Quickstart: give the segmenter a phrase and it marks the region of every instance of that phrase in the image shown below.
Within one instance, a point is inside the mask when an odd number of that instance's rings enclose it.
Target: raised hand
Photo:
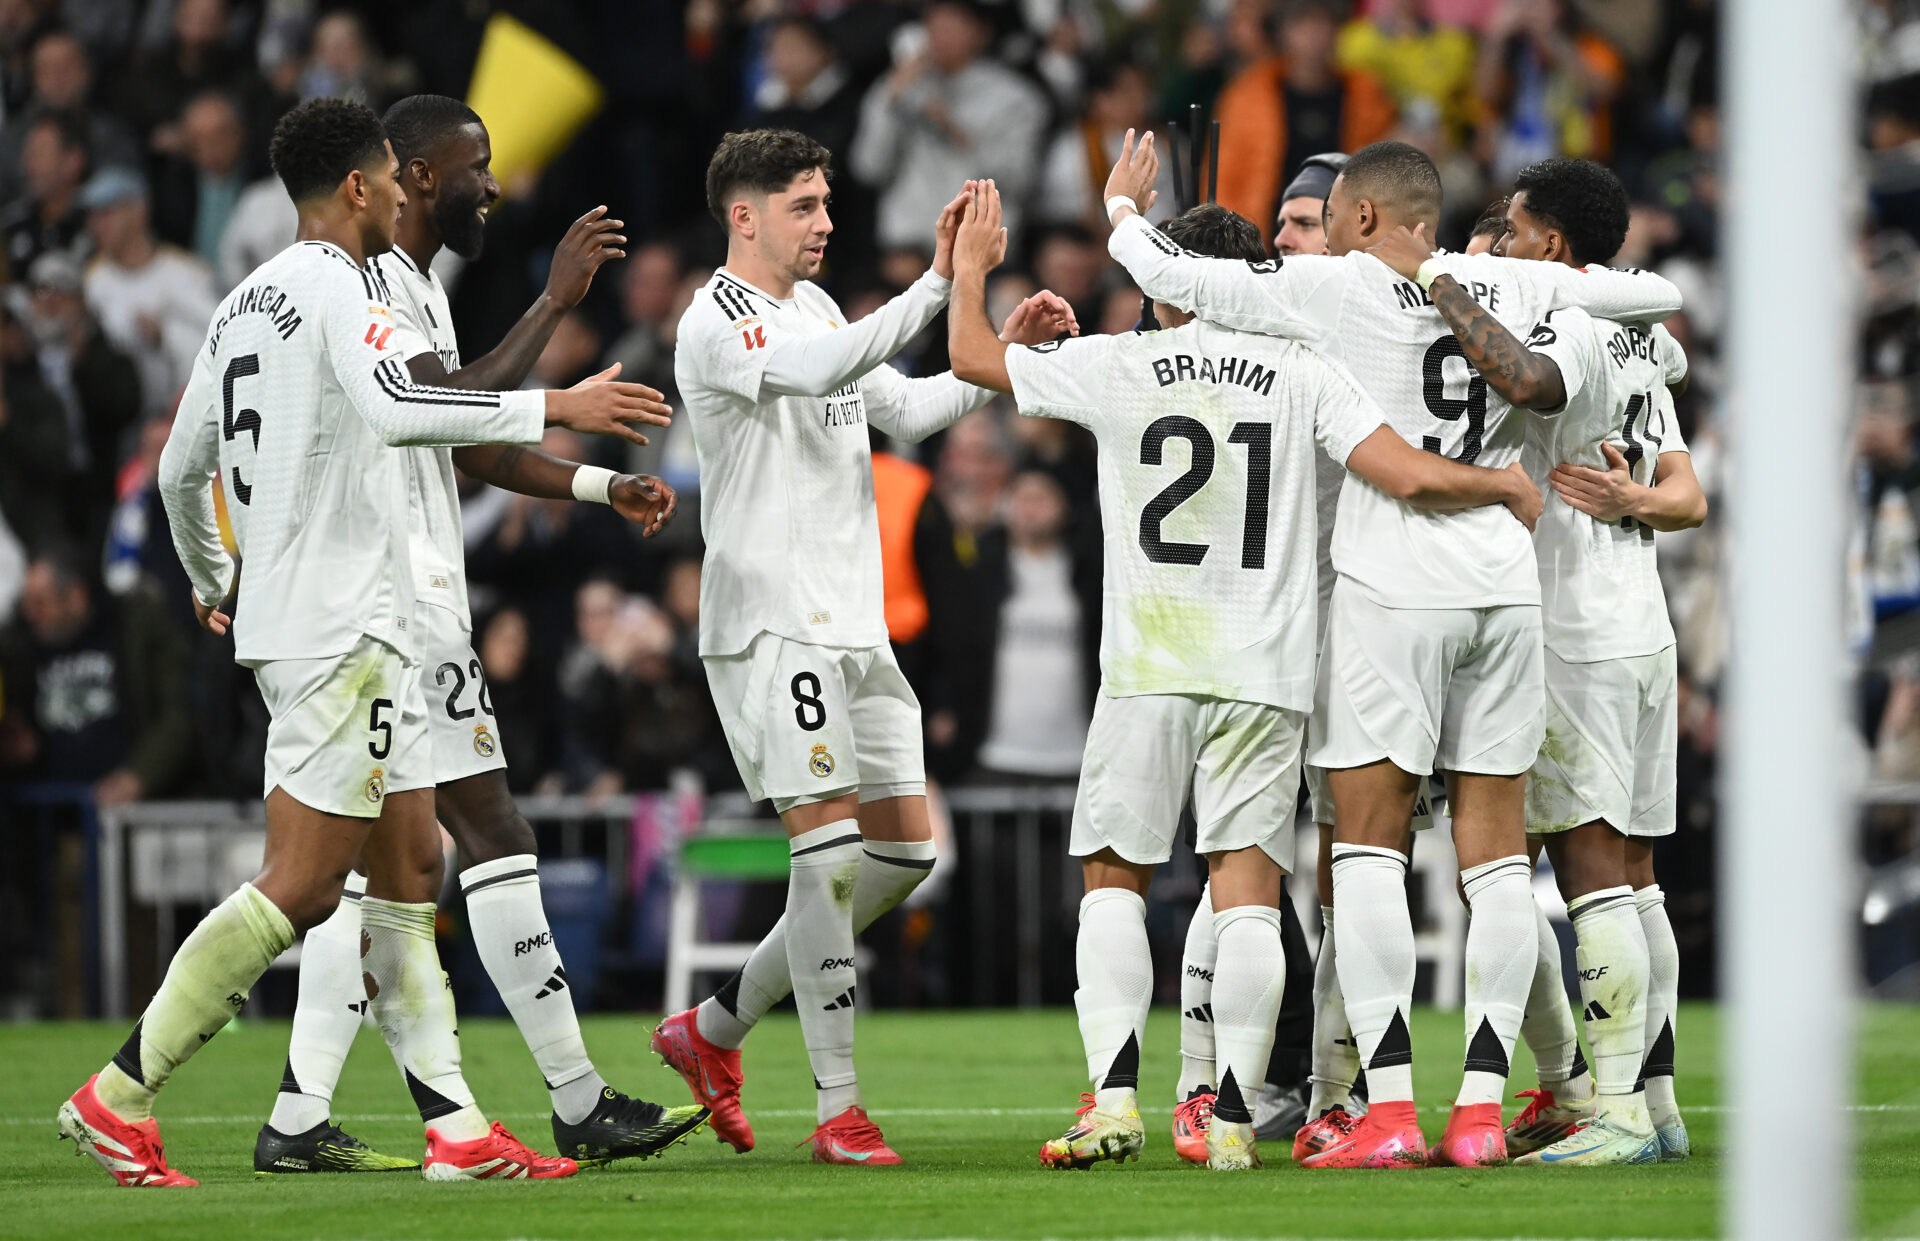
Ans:
[[[562,426],[582,433],[613,435],[641,445],[649,443],[648,438],[627,424],[636,422],[662,426],[670,425],[672,411],[660,392],[642,384],[615,382],[621,366],[617,363],[565,390],[550,390],[546,395],[546,419],[548,424]]]
[[[932,269],[937,276],[950,280],[954,277],[953,248],[962,213],[975,194],[978,187],[984,183],[970,180],[965,183],[955,199],[945,206],[936,222],[936,243]]]
[[[1128,197],[1136,203],[1140,212],[1145,213],[1153,204],[1157,196],[1154,187],[1158,176],[1159,162],[1153,134],[1150,130],[1140,135],[1136,145],[1134,130],[1128,129],[1124,137],[1122,150],[1103,191],[1103,201],[1119,196]]]
[[[607,218],[607,208],[599,205],[575,221],[555,250],[546,286],[546,295],[565,308],[573,308],[584,298],[598,269],[608,260],[625,257],[624,221]]]
[[[1055,339],[1063,333],[1079,336],[1079,327],[1071,305],[1051,291],[1043,290],[1019,304],[1008,317],[999,335],[1001,341],[1009,344],[1038,345]]]
[[[974,183],[975,189],[965,205],[954,242],[952,261],[957,269],[973,276],[982,276],[1003,261],[1007,246],[1000,195],[992,180]]]
[[[1399,226],[1367,250],[1404,278],[1411,280],[1416,278],[1420,268],[1433,253],[1431,241],[1425,234],[1425,225],[1423,221],[1412,230]]]

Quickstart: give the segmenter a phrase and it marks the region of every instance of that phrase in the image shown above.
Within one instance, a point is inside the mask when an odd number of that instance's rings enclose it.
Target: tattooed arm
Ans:
[[[1563,408],[1568,395],[1560,367],[1553,358],[1529,348],[1478,303],[1458,280],[1444,273],[1433,280],[1428,294],[1461,344],[1463,354],[1496,393],[1514,405],[1544,411]]]

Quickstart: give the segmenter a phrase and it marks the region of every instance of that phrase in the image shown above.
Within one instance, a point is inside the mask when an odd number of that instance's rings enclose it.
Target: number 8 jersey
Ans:
[[[1115,228],[1109,248],[1147,295],[1227,327],[1300,340],[1346,366],[1383,412],[1387,423],[1412,445],[1472,464],[1500,469],[1521,459],[1526,427],[1467,362],[1456,337],[1422,289],[1364,251],[1339,257],[1299,256],[1254,263],[1193,256],[1134,215]],[[1417,510],[1350,474],[1343,485],[1332,544],[1333,566],[1380,606],[1407,609],[1473,608],[1541,602],[1532,546],[1526,529],[1499,505],[1447,513]],[[1444,255],[1442,262],[1488,311],[1522,337],[1555,305],[1579,305],[1615,317],[1662,318],[1679,308],[1680,298],[1672,283],[1648,273],[1577,268],[1488,256]]]
[[[427,347],[396,322],[381,282],[333,244],[310,240],[294,244],[260,267],[226,298],[208,330],[161,459],[158,480],[178,553],[200,601],[218,603],[229,587],[231,569],[220,539],[209,480],[215,471],[243,565],[234,625],[236,659],[245,664],[343,655],[365,634],[411,655],[409,624],[414,602],[408,551],[408,470],[399,446],[537,442],[543,430],[545,393],[460,391],[419,386],[408,377],[404,360]]]
[[[1311,707],[1317,631],[1315,440],[1337,464],[1383,423],[1379,411],[1342,370],[1293,342],[1193,322],[1171,330],[1081,338],[1006,353],[1015,398],[1022,414],[1068,419],[1090,428],[1099,442],[1099,493],[1105,543],[1102,690],[1109,697],[1161,694],[1201,695],[1303,711]]]

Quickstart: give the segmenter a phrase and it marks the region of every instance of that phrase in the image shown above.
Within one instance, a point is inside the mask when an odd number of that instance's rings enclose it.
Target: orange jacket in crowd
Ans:
[[[905,644],[920,636],[928,624],[929,610],[914,556],[914,531],[923,505],[931,487],[932,475],[926,468],[889,453],[875,452],[872,457],[874,492],[882,558],[884,610],[890,641]]]
[[[1270,242],[1275,232],[1281,173],[1286,163],[1285,58],[1275,54],[1247,66],[1224,87],[1213,110],[1221,125],[1217,201],[1253,222]],[[1397,118],[1391,96],[1373,76],[1359,71],[1340,74],[1345,87],[1340,151],[1351,153],[1386,136]]]

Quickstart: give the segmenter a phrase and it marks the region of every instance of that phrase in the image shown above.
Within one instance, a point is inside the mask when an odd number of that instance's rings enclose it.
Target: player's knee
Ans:
[[[440,786],[436,794],[436,812],[458,847],[463,868],[514,856],[537,853],[537,841],[532,828],[516,807],[502,773],[494,770]]]

